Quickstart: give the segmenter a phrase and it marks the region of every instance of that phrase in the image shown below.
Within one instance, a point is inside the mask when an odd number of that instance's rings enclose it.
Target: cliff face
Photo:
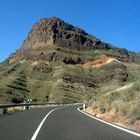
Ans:
[[[109,46],[98,39],[90,35],[83,30],[79,28],[73,26],[69,24],[58,18],[54,17],[49,19],[46,18],[42,19],[37,23],[34,25],[27,38],[24,42],[22,46],[22,50],[33,49],[41,48],[56,47],[68,48],[70,49],[79,50],[98,49],[96,48],[102,49],[109,48]]]

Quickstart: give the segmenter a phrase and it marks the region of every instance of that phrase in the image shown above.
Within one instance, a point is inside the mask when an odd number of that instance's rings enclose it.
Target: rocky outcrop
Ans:
[[[49,19],[46,18],[42,19],[37,23],[34,25],[28,36],[24,42],[23,43],[21,50],[29,50],[41,48],[58,47],[73,49],[78,50],[97,49],[109,49],[110,47],[106,44],[102,42],[98,39],[88,34],[83,30],[79,28],[73,26],[69,24],[58,18],[54,17]]]
[[[63,80],[66,82],[74,83],[78,83],[83,84],[83,85],[88,87],[95,88],[96,87],[96,83],[98,83],[94,80],[96,79],[90,78],[84,78],[76,76],[72,76],[67,74],[63,76]]]
[[[97,68],[109,63],[114,61],[118,61],[113,58],[112,58],[104,55],[99,58],[100,59],[95,60],[91,60],[84,64],[83,63],[83,68]]]
[[[65,57],[63,61],[65,64],[73,64],[73,65],[77,64],[81,64],[82,62],[81,58],[76,57],[78,58],[66,57]]]
[[[83,53],[87,51],[87,59],[94,59],[95,54],[96,55],[106,55],[116,59],[120,61],[127,62],[135,62],[140,63],[140,56],[135,53],[129,52],[125,49],[121,49],[113,46],[113,45],[106,43],[105,43],[93,36],[87,33],[83,30],[77,27],[75,27],[71,25],[56,17],[51,17],[53,18],[44,18],[42,19],[34,25],[32,29],[29,33],[27,37],[24,41],[20,49],[15,53],[10,56],[10,60],[9,63],[13,63],[14,61],[12,60],[22,59],[26,59],[39,60],[56,61],[60,60],[64,62],[65,63],[70,63],[74,64],[81,63],[80,61],[76,62],[73,57],[71,61],[65,59],[65,56],[58,54],[63,52],[64,53],[66,52],[71,54],[79,52],[83,52],[81,56],[83,55]],[[81,60],[85,62],[83,59],[78,56],[75,57],[77,57],[81,59]],[[71,55],[70,57],[67,59],[70,59]],[[98,53],[95,52],[97,51]]]
[[[43,73],[48,73],[52,71],[52,68],[47,65],[41,65],[43,66],[37,65],[36,66],[32,66],[32,70],[34,71],[45,72]]]

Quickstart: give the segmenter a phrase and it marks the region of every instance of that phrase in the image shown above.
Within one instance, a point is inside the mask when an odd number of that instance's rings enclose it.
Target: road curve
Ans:
[[[47,117],[40,130],[36,138],[36,140],[140,140],[140,137],[138,137],[118,129],[98,121],[83,114],[77,110],[77,106],[71,106],[67,107],[63,107],[59,109],[55,110]],[[48,113],[55,108],[48,108],[46,109],[37,109],[21,112],[15,113],[11,115],[5,116],[0,117],[0,139],[5,140],[30,140],[37,128],[40,123],[46,115]]]
[[[40,122],[44,117],[47,113],[53,109],[55,108],[53,107],[49,107],[45,109],[35,109],[27,110],[19,112],[9,114],[9,115],[0,116],[0,140],[30,140],[34,132],[40,123]]]

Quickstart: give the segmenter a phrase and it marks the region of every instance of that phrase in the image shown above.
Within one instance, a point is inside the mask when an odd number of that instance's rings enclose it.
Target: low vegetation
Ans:
[[[122,64],[126,67],[127,71],[125,69],[125,71],[127,74],[127,76],[125,76],[125,80],[117,76],[120,81],[117,80],[117,83],[114,83],[114,79],[115,81],[114,77],[113,80],[109,79],[117,86],[115,87],[110,84],[107,86],[100,87],[98,91],[97,90],[96,95],[92,96],[91,102],[89,106],[93,111],[94,113],[92,114],[95,114],[103,119],[105,119],[108,121],[114,122],[121,123],[137,131],[140,131],[139,128],[138,122],[140,121],[140,114],[139,110],[140,104],[140,82],[139,78],[140,78],[138,73],[140,73],[139,68],[140,70],[140,66],[135,64],[124,64],[126,63]],[[112,116],[113,113],[116,116],[114,117],[106,117],[108,116]],[[113,88],[110,87],[112,86]],[[101,114],[103,115],[98,115]]]

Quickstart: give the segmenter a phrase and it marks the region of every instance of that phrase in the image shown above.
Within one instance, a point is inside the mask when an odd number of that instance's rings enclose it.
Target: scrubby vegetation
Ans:
[[[91,102],[90,104],[90,108],[96,112],[96,115],[100,114],[105,114],[109,115],[108,112],[110,112],[110,116],[115,109],[115,114],[119,114],[111,120],[107,119],[109,121],[120,122],[125,124],[126,125],[136,125],[136,122],[140,121],[140,108],[139,110],[140,104],[140,81],[139,72],[140,66],[135,64],[127,64],[123,63],[124,66],[126,67],[124,73],[125,71],[125,79],[124,76],[123,78],[124,74],[119,75],[119,78],[118,76],[113,78],[110,82],[113,82],[114,85],[119,85],[115,87],[114,87],[110,84],[107,86],[100,87],[98,91],[97,89],[96,95],[92,96]],[[124,120],[121,120],[120,116],[125,117],[126,117],[124,122]],[[119,81],[117,80],[117,83],[114,82],[115,79],[119,79]],[[120,80],[120,77],[122,75],[123,75],[121,79]],[[135,126],[135,128],[137,127],[139,126]],[[113,88],[110,87],[112,86]]]

